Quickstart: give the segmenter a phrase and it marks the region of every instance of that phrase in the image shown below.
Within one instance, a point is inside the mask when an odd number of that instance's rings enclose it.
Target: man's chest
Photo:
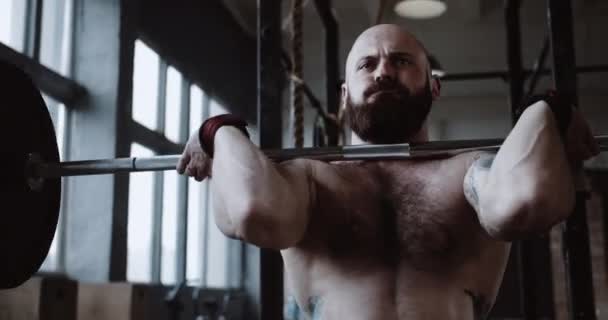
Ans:
[[[373,261],[396,265],[405,261],[422,268],[433,268],[443,265],[453,265],[472,243],[479,226],[471,207],[467,204],[462,192],[462,178],[458,172],[441,172],[446,169],[438,163],[427,163],[416,165],[395,163],[381,166],[365,167],[341,167],[339,175],[343,181],[351,181],[338,190],[318,190],[319,212],[315,213],[309,230],[318,247],[325,249],[327,254],[335,261],[342,260],[347,263],[353,259],[357,260],[363,256],[370,257]]]

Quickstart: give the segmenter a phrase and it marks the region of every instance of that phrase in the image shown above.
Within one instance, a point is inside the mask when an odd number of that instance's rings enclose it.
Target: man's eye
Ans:
[[[404,58],[396,58],[395,60],[395,64],[398,66],[402,66],[409,65],[410,63],[410,61]]]
[[[368,61],[369,62],[364,62],[360,64],[358,70],[364,70],[362,69],[368,70],[372,70],[374,68],[374,64],[372,62]]]

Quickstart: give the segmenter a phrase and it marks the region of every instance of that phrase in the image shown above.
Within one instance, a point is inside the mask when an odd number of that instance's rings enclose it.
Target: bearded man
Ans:
[[[312,319],[341,320],[483,319],[491,309],[501,283],[512,241],[534,233],[544,232],[567,217],[574,205],[574,189],[570,162],[587,159],[599,152],[587,125],[575,109],[566,117],[557,112],[555,99],[547,97],[527,107],[497,153],[472,152],[444,158],[380,161],[355,161],[328,163],[304,159],[275,163],[248,139],[243,122],[233,116],[221,116],[209,119],[187,144],[177,170],[201,180],[210,177],[217,226],[225,235],[262,247],[280,250],[295,303]],[[415,36],[396,25],[377,25],[363,32],[355,42],[347,58],[342,96],[346,118],[353,132],[352,142],[373,144],[423,142],[428,140],[427,117],[432,104],[440,95],[439,81],[432,77],[425,48]]]

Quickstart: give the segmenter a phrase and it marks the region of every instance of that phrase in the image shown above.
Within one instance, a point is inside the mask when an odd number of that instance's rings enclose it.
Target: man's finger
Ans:
[[[201,176],[199,165],[194,165],[192,170],[193,172],[193,173],[192,177],[197,181],[201,181],[203,180],[199,177]]]
[[[186,167],[185,172],[186,174],[191,177],[195,176],[196,172],[195,173],[196,168],[190,164]]]
[[[210,177],[211,175],[212,168],[213,162],[211,161],[206,161],[205,163],[204,170],[205,176]]]
[[[178,161],[176,168],[176,169],[179,174],[183,174],[186,168],[186,167],[190,160],[190,154],[186,152],[182,154],[182,155]]]

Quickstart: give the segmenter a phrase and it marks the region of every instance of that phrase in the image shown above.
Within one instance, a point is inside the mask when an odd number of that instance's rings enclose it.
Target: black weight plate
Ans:
[[[47,254],[54,236],[59,214],[61,194],[61,179],[47,179],[38,191],[30,190],[25,175],[26,165],[29,153],[38,153],[45,162],[59,162],[59,155],[54,128],[47,108],[38,90],[28,76],[18,68],[10,64],[0,61],[0,151],[0,242],[0,288],[10,288],[18,286],[28,279],[39,269]]]

